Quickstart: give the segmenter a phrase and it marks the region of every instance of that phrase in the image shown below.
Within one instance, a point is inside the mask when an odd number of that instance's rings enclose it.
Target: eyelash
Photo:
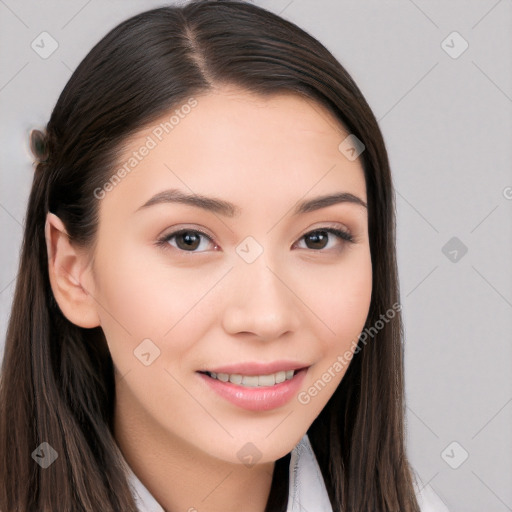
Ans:
[[[354,237],[347,231],[331,227],[321,227],[308,232],[301,236],[300,240],[312,234],[320,232],[326,232],[334,235],[341,239],[343,242],[354,243]],[[198,229],[180,229],[168,234],[157,240],[156,245],[165,248],[169,247],[168,242],[175,237],[185,232],[192,233],[198,233],[203,236],[216,245],[210,236]],[[200,253],[205,251],[186,251],[176,247],[172,246],[171,247],[183,253]],[[308,249],[315,252],[324,252],[330,249]]]

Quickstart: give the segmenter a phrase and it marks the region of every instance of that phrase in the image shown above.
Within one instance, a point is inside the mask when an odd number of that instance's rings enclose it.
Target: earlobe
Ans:
[[[91,272],[87,256],[83,250],[81,251],[70,242],[65,226],[59,217],[48,211],[45,227],[45,237],[47,250],[49,278],[54,296],[64,316],[71,322],[83,328],[92,328],[100,325],[99,317],[97,313],[96,304],[91,294],[92,290],[88,290],[84,285],[84,282],[93,282],[88,278]]]

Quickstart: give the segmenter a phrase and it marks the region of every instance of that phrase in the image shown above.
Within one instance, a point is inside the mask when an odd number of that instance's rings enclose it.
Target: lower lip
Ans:
[[[252,387],[246,387],[229,382],[223,382],[200,372],[199,375],[207,384],[211,389],[230,402],[237,406],[247,410],[258,411],[262,411],[271,410],[282,406],[289,402],[293,396],[297,394],[302,384],[307,372],[307,367],[297,372],[292,379],[283,382],[272,386]]]

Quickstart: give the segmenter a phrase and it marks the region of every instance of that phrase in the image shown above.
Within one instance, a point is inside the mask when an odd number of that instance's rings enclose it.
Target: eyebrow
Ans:
[[[237,206],[229,202],[213,197],[209,197],[197,194],[187,194],[177,189],[169,189],[160,192],[153,196],[135,211],[135,212],[149,207],[153,205],[165,203],[179,203],[197,207],[229,217],[239,216],[242,210]],[[333,194],[325,195],[297,203],[292,213],[293,216],[318,210],[335,204],[344,203],[352,204],[367,208],[367,204],[361,199],[353,194],[345,192],[341,192]]]

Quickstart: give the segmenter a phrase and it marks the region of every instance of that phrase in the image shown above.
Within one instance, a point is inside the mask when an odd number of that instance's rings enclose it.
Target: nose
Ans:
[[[224,330],[229,334],[248,333],[256,336],[262,340],[274,340],[288,332],[294,332],[298,330],[300,322],[299,300],[294,292],[290,277],[286,273],[269,265],[267,259],[262,255],[250,264],[240,260],[230,274],[230,284],[227,288],[222,320]]]

